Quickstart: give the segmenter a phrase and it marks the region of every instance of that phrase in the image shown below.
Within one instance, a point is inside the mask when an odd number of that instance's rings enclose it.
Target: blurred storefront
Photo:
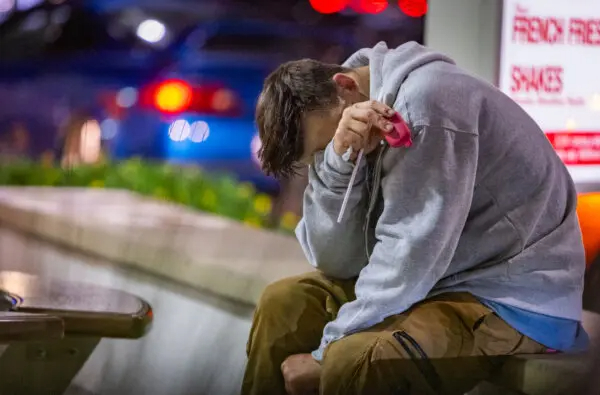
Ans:
[[[425,44],[450,55],[462,66],[494,84],[515,100],[537,121],[547,134],[550,141],[567,165],[580,191],[600,191],[600,82],[597,71],[600,60],[600,3],[592,0],[573,0],[568,2],[537,0],[458,0],[450,2],[443,0],[431,0],[425,34]]]

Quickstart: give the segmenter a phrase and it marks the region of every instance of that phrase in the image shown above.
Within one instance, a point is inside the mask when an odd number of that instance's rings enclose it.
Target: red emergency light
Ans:
[[[351,0],[350,5],[352,9],[359,13],[372,14],[377,14],[383,12],[388,6],[388,0]]]
[[[427,0],[399,0],[398,5],[402,12],[407,15],[411,17],[418,18],[423,16],[428,12],[428,7]]]
[[[182,81],[168,81],[161,84],[156,90],[154,97],[154,103],[159,110],[169,113],[175,113],[184,111],[188,108],[192,101],[192,88],[186,83]]]
[[[156,109],[165,114],[176,114],[184,112],[190,112],[206,114],[216,114],[226,116],[236,116],[240,114],[241,108],[241,104],[240,99],[236,93],[230,89],[218,83],[198,85],[194,85],[182,80],[169,80],[150,85],[143,90],[141,103],[143,107]]]
[[[315,11],[324,14],[330,14],[339,12],[345,9],[348,4],[348,0],[309,0],[311,5]]]
[[[349,7],[355,11],[362,14],[377,14],[384,11],[388,6],[389,0],[309,0],[310,3],[314,10],[323,14],[331,14],[340,12]],[[403,13],[411,17],[418,18],[424,16],[428,10],[427,0],[398,0],[398,6]]]

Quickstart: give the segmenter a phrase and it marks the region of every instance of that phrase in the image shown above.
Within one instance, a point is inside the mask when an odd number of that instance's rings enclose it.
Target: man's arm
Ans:
[[[384,209],[375,229],[377,241],[368,264],[360,273],[356,286],[357,299],[342,306],[336,319],[326,326],[320,348],[312,354],[318,361],[328,344],[348,334],[365,329],[392,315],[401,313],[425,298],[434,286],[444,275],[452,259],[469,212],[475,183],[478,153],[478,137],[472,134],[425,126],[416,134],[412,148],[391,150],[385,160],[391,160],[391,169],[382,182]]]
[[[343,160],[333,149],[333,143],[329,143],[325,150],[316,154],[313,165],[309,167],[309,183],[304,194],[303,217],[296,229],[296,234],[310,264],[331,277],[345,279],[356,277],[367,262],[363,228],[367,210],[366,169],[366,159],[361,162],[342,222],[338,224],[337,219],[350,179],[354,165]]]

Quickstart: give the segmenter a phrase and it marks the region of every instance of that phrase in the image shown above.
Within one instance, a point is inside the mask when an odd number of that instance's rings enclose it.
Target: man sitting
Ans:
[[[576,212],[576,194],[572,178],[539,127],[517,104],[494,87],[461,70],[449,58],[412,42],[391,50],[383,43],[358,51],[342,67],[305,59],[283,64],[266,79],[257,107],[257,122],[262,143],[260,157],[265,171],[279,176],[291,174],[298,163],[309,164],[309,183],[304,196],[304,214],[296,233],[314,272],[277,282],[266,288],[256,310],[248,345],[248,361],[242,391],[244,395],[259,394],[461,394],[491,375],[505,355],[577,350],[587,346],[587,337],[581,326],[581,302],[585,257]],[[390,120],[397,112],[410,128],[411,147],[391,147],[384,138],[395,128]],[[359,168],[342,222],[336,221],[355,165]],[[354,163],[359,150],[364,150],[365,160]]]

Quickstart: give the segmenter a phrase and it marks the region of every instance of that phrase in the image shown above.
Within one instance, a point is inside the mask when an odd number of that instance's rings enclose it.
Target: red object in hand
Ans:
[[[393,131],[389,133],[386,133],[384,137],[390,146],[395,148],[400,147],[410,147],[412,144],[411,132],[408,126],[399,113],[395,113],[389,120],[393,123],[394,127]]]

